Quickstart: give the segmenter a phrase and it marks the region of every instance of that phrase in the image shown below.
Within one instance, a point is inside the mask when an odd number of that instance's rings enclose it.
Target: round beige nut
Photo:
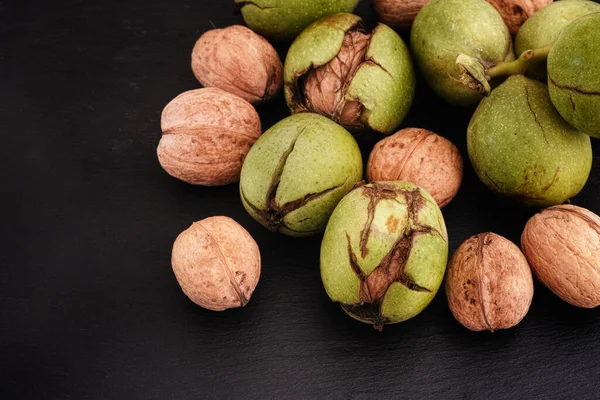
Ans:
[[[185,294],[196,304],[204,308],[216,311],[246,306],[259,280],[261,269],[261,262],[259,249],[256,243],[247,231],[240,225],[232,219],[224,216],[215,216],[196,222],[177,237],[172,250],[172,266],[177,280]]]
[[[421,8],[429,1],[427,0],[373,0],[374,7],[379,19],[385,24],[394,28],[403,29],[409,29]]]
[[[162,114],[161,124],[163,135],[158,146],[157,153],[160,164],[171,176],[192,184],[210,186],[226,185],[238,181],[244,159],[251,147],[261,134],[261,126],[259,117],[254,107],[243,99],[217,88],[206,88],[186,92],[178,96],[167,105]]]
[[[536,12],[547,5],[553,2],[553,0],[486,0],[496,8],[501,15],[511,34],[516,35],[525,21]]]
[[[433,197],[441,208],[448,204],[456,195],[462,182],[463,170],[463,162],[460,153],[454,144],[444,138],[424,129],[406,128],[382,140],[375,145],[370,155],[367,167],[367,177],[370,182],[377,181],[408,181],[427,190]]]
[[[507,329],[517,325],[528,312],[533,296],[533,281],[531,271],[526,259],[517,246],[503,237],[493,233],[483,233],[467,239],[456,251],[449,266],[446,281],[446,292],[450,309],[457,320],[465,327],[474,331]]]
[[[575,306],[587,308],[593,308],[600,305],[600,217],[587,209],[571,205],[560,205],[548,208],[533,216],[527,223],[521,238],[521,246],[537,278],[554,293],[565,301]]]
[[[276,51],[269,42],[246,27],[235,25],[222,29],[214,29],[203,34],[196,43],[192,52],[191,63],[192,69],[199,82],[205,87],[217,87],[240,97],[253,104],[260,104],[268,101],[279,93],[283,85],[283,68],[282,63]]]

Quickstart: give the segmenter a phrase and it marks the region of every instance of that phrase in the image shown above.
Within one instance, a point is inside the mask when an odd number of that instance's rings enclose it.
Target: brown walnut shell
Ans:
[[[533,216],[527,223],[521,238],[521,246],[537,278],[554,293],[565,301],[575,306],[587,308],[593,308],[600,305],[600,217],[587,209],[571,205],[561,205],[548,208]]]
[[[470,238],[457,249],[448,268],[446,280],[446,292],[450,309],[457,320],[465,327],[474,331],[506,329],[517,325],[528,312],[533,296],[533,281],[531,271],[526,259],[517,246],[503,237],[493,233],[483,233]]]
[[[429,0],[373,0],[374,7],[379,19],[385,24],[394,28],[401,29],[409,29],[420,10]]]
[[[194,47],[191,60],[192,69],[196,77],[204,87],[217,87],[240,97],[253,104],[260,104],[268,101],[280,92],[283,85],[283,68],[282,63],[276,51],[269,42],[246,27],[235,25],[222,29],[216,29],[206,32],[199,38]]]
[[[206,88],[185,92],[174,99],[163,110],[161,124],[163,135],[158,146],[157,153],[160,164],[171,176],[192,184],[211,186],[227,185],[238,181],[243,161],[251,147],[261,134],[261,126],[259,117],[253,106],[241,98],[217,88]]]
[[[536,12],[542,8],[553,2],[553,0],[486,0],[496,8],[501,15],[511,34],[516,35],[525,21]]]
[[[382,140],[375,145],[370,155],[367,167],[367,177],[369,181],[409,181],[427,190],[433,197],[441,208],[447,205],[456,195],[462,182],[463,170],[463,162],[460,153],[454,144],[444,138],[424,129],[406,128]]]
[[[246,306],[259,280],[261,269],[261,262],[259,249],[256,243],[247,231],[240,225],[229,217],[218,216],[204,219],[195,223],[177,237],[172,250],[172,267],[177,280],[185,294],[196,304],[204,308],[216,311]]]

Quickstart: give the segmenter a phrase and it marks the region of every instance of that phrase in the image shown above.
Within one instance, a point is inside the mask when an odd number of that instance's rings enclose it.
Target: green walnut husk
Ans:
[[[402,322],[419,314],[433,299],[443,280],[448,256],[448,237],[443,216],[434,199],[423,189],[408,182],[374,182],[354,189],[343,198],[332,215],[324,235],[321,247],[321,277],[327,293],[332,300],[339,303],[346,313],[357,320],[371,324],[380,331],[385,324]]]
[[[581,0],[579,1],[563,1],[553,2],[536,13],[527,20],[521,28],[515,39],[515,52],[518,57],[526,51],[540,49],[553,45],[556,40],[565,27],[575,20],[583,16],[593,12],[600,12],[600,4],[590,1]],[[527,75],[541,81],[546,82],[547,77],[546,60],[544,59],[527,67]]]
[[[240,192],[243,205],[252,217],[270,230],[292,236],[307,236],[321,232],[325,227],[334,208],[344,195],[358,182],[362,179],[362,157],[356,141],[345,129],[324,117],[314,114],[306,113],[289,117],[276,124],[264,133],[255,143],[246,157],[241,171],[240,184]]]
[[[293,40],[299,33],[313,22],[327,15],[345,12],[352,12],[356,6],[359,0],[235,0],[247,25],[256,32],[272,40],[283,42]]]
[[[464,77],[463,68],[456,63],[457,57],[462,54],[471,57],[485,65],[492,65],[501,61],[509,61],[514,59],[511,35],[502,18],[495,8],[484,0],[431,0],[421,10],[414,21],[411,33],[411,48],[417,65],[422,72],[429,86],[445,100],[455,105],[468,106],[477,104],[483,98],[478,84],[472,86],[461,81]]]
[[[600,13],[593,13],[580,18],[565,28],[552,48],[548,57],[548,83],[549,91],[552,102],[562,117],[569,123],[583,132],[596,138],[600,138]]]
[[[292,113],[315,112],[328,117],[354,133],[360,133],[369,129],[386,134],[395,132],[408,112],[414,98],[416,79],[410,54],[402,39],[389,27],[380,23],[372,32],[365,32],[361,18],[352,14],[336,14],[321,19],[311,25],[299,35],[289,49],[284,68],[285,98]]]
[[[576,195],[584,186],[590,173],[592,162],[592,151],[589,137],[583,134],[564,121],[552,105],[546,85],[521,75],[512,75],[481,102],[470,122],[467,137],[468,153],[475,171],[483,183],[491,190],[502,197],[529,206],[544,207],[563,203]]]

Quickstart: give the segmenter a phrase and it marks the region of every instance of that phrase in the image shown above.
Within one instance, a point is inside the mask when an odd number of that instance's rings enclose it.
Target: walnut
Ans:
[[[516,35],[519,31],[522,25],[529,17],[542,8],[554,1],[552,0],[486,0],[496,8],[503,18],[512,35]]]
[[[255,105],[266,102],[278,94],[283,85],[283,68],[282,63],[276,51],[269,42],[246,27],[236,25],[221,29],[214,29],[203,34],[196,43],[193,50],[191,63],[193,72],[201,84],[206,87],[217,87],[236,95]]]
[[[195,303],[201,307],[216,311],[245,306],[249,300],[259,280],[261,269],[261,262],[259,249],[256,243],[247,231],[235,221],[227,217],[219,216],[204,219],[195,223],[177,237],[172,250],[172,266],[177,280],[185,294]]]
[[[441,208],[447,205],[457,193],[461,184],[463,173],[463,163],[461,155],[456,146],[446,139],[427,130],[414,128],[406,128],[382,140],[375,145],[370,155],[367,167],[367,177],[369,181],[409,181],[427,190],[433,197]]]
[[[533,296],[533,283],[531,271],[526,259],[517,246],[510,241],[494,233],[483,233],[470,238],[457,249],[448,268],[446,280],[446,292],[450,309],[457,320],[467,328],[476,331],[506,329],[517,325],[528,312]]]
[[[380,20],[387,25],[399,29],[409,29],[420,10],[429,0],[373,0],[373,4],[376,12]]]
[[[241,98],[217,88],[206,88],[185,92],[174,99],[163,110],[161,124],[163,135],[158,146],[157,153],[160,164],[171,176],[192,184],[211,186],[225,185],[238,181],[243,161],[250,148],[261,134],[260,119],[253,106]]]
[[[587,308],[593,308],[600,305],[600,217],[587,209],[571,205],[561,205],[548,208],[533,216],[527,223],[521,238],[521,246],[537,278],[554,293],[565,301],[575,306]]]

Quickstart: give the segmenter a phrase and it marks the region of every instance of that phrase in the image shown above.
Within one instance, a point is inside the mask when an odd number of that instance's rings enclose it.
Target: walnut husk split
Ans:
[[[266,102],[278,94],[283,85],[283,68],[282,63],[276,51],[269,42],[246,27],[235,25],[222,29],[214,29],[203,34],[195,44],[192,54],[192,69],[196,77],[204,87],[217,87],[236,95],[255,105]]]
[[[600,305],[600,217],[587,209],[571,205],[561,205],[548,208],[533,216],[527,223],[521,238],[521,246],[537,278],[554,293],[565,301],[575,306],[587,308],[593,308]]]
[[[259,280],[261,269],[261,261],[259,249],[256,243],[247,231],[240,225],[230,218],[222,216],[215,216],[196,222],[178,236],[174,244],[172,254],[172,265],[175,276],[183,291],[194,303],[204,308],[216,311],[246,306]]]
[[[446,139],[428,130],[415,128],[406,128],[382,140],[375,145],[370,155],[367,167],[367,176],[369,181],[409,181],[427,190],[441,207],[447,205],[456,195],[461,185],[463,173],[463,161],[459,151],[456,146]]]
[[[217,88],[206,88],[185,92],[174,99],[163,110],[161,124],[163,135],[158,146],[157,153],[160,164],[171,176],[192,184],[210,186],[226,185],[238,181],[243,161],[251,147],[261,134],[261,125],[259,117],[253,106],[241,98]]]
[[[448,268],[446,280],[446,292],[450,309],[457,320],[468,329],[475,331],[507,329],[517,325],[528,312],[533,296],[533,283],[531,271],[526,259],[517,246],[510,241],[494,233],[483,233],[470,238],[457,249]]]

